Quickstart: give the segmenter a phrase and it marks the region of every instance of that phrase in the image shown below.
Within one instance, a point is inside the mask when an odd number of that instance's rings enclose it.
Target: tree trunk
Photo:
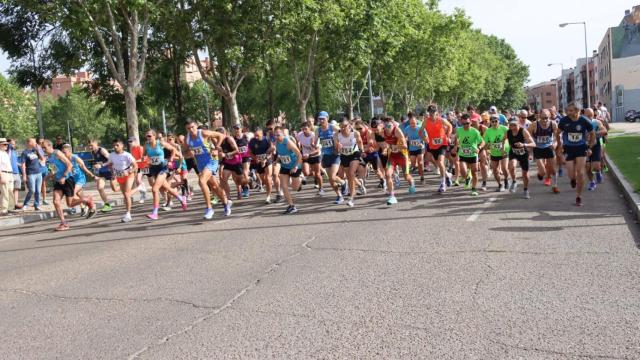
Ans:
[[[232,126],[241,122],[236,98],[236,92],[230,92],[225,96],[225,100],[229,114],[229,125]]]
[[[299,98],[298,101],[298,106],[299,114],[301,122],[302,123],[306,122],[306,111],[308,99],[303,99]]]
[[[139,135],[137,111],[136,99],[136,95],[134,90],[128,87],[124,89],[125,104],[127,119],[127,128],[128,136],[133,137],[139,142]]]
[[[321,91],[319,81],[318,79],[314,78],[313,85],[314,98],[315,106],[314,113],[317,114],[321,111],[322,111],[321,106],[322,108],[321,101]]]

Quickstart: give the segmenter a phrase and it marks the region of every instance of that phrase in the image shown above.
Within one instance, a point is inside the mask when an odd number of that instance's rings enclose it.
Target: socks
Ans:
[[[159,208],[158,207],[154,207],[152,211],[152,215],[153,214],[157,215],[158,213]]]

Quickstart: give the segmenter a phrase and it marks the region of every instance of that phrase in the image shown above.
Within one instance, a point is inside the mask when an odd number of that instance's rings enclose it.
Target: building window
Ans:
[[[547,96],[551,96],[551,92],[547,92],[546,95]]]
[[[56,89],[60,89],[60,83],[56,83]]]

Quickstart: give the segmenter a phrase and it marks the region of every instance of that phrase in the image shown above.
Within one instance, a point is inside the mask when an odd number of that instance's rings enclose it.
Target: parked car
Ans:
[[[625,117],[625,121],[629,122],[633,122],[640,121],[640,112],[635,110],[630,110],[626,112]]]

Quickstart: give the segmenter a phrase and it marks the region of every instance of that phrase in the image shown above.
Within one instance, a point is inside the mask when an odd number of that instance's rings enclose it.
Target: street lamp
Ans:
[[[587,107],[591,107],[590,88],[590,79],[589,70],[590,59],[588,54],[587,33],[586,26],[586,22],[576,22],[562,23],[558,25],[563,28],[569,25],[583,25],[584,29],[585,52],[586,63],[586,67],[587,97]]]

